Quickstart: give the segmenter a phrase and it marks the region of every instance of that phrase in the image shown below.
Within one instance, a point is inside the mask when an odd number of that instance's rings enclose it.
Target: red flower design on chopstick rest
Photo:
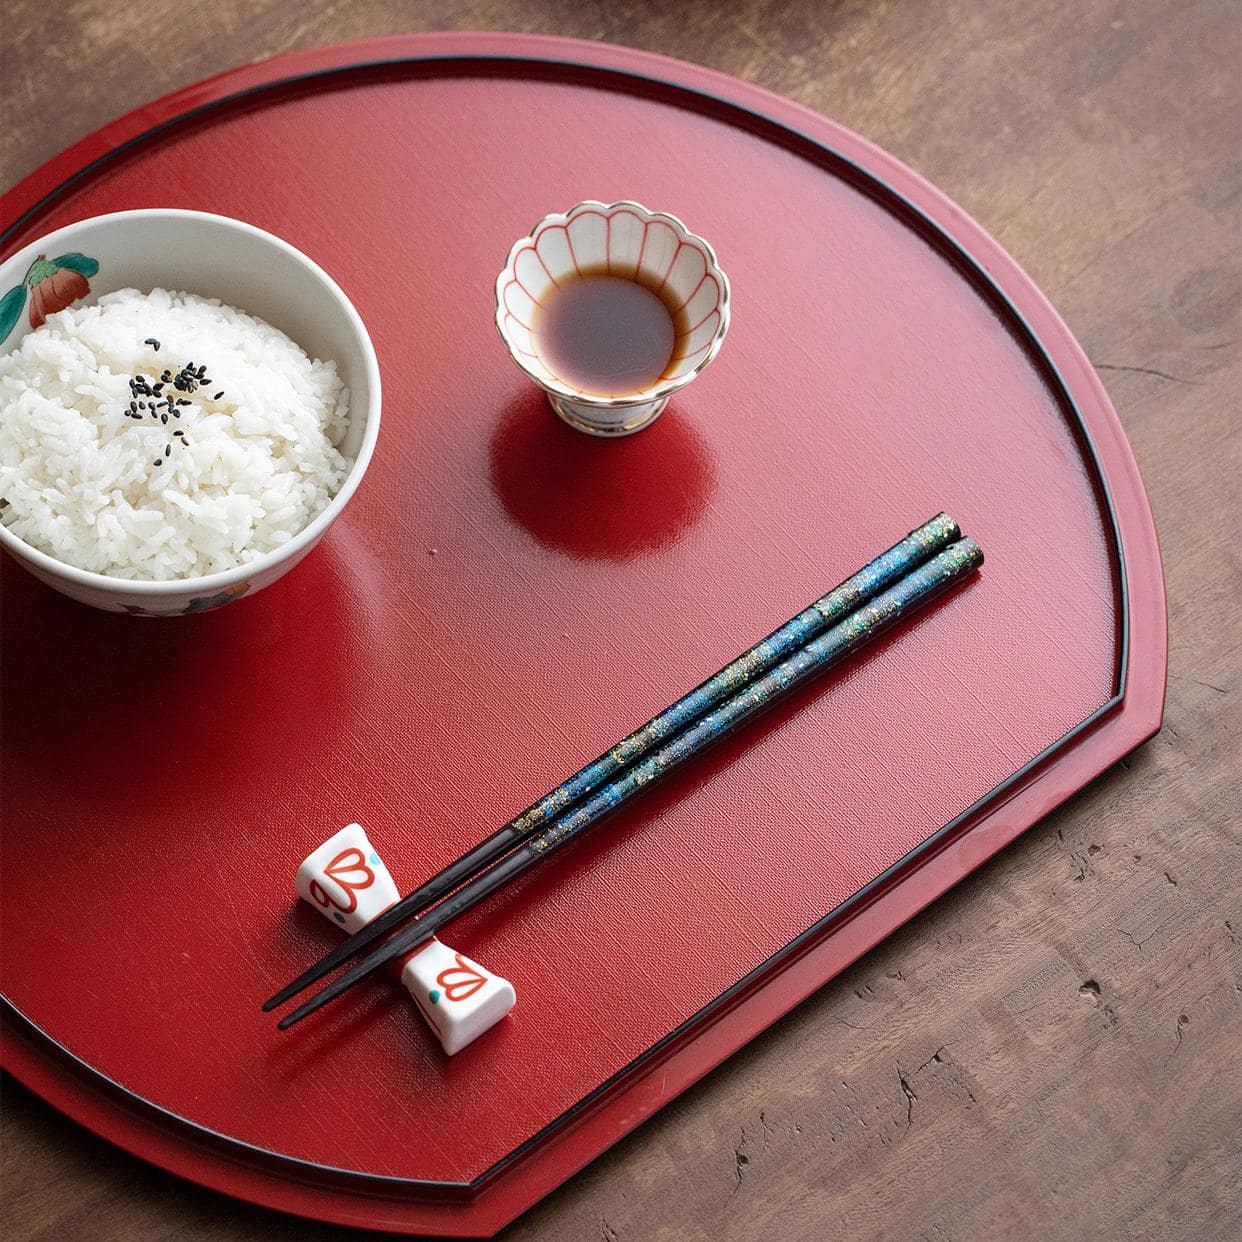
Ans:
[[[10,335],[26,303],[29,290],[29,320],[32,328],[39,328],[49,315],[64,309],[90,292],[88,279],[99,271],[99,261],[77,252],[72,252],[50,260],[43,255],[38,256],[30,266],[21,284],[8,291],[0,301],[0,344]]]
[[[459,953],[454,953],[456,966],[450,967],[439,973],[436,980],[443,992],[444,998],[449,1001],[456,1002],[467,1000],[482,988],[487,983],[487,976],[469,962]]]
[[[511,983],[493,974],[435,938],[406,960],[400,978],[418,1005],[421,1013],[435,1029],[446,1053],[452,1056],[498,1022],[514,1007],[516,994]]]
[[[312,881],[309,887],[312,898],[324,908],[334,907],[347,914],[354,911],[358,904],[356,891],[369,888],[375,881],[375,873],[367,864],[363,852],[355,847],[350,847],[337,855],[324,869],[325,876],[331,879],[343,892],[348,905],[342,904],[328,894],[318,880]]]
[[[294,884],[299,895],[322,914],[350,932],[359,930],[399,899],[399,892],[382,859],[373,847],[361,825],[353,823],[338,831],[309,855],[298,868]]]

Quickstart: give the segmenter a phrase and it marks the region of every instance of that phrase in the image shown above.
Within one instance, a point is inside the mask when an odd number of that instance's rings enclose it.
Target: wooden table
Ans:
[[[321,43],[413,29],[490,28],[562,33],[626,43],[706,63],[799,100],[860,131],[922,172],[977,218],[1023,263],[1073,327],[1108,386],[1142,467],[1163,542],[1172,645],[1164,731],[511,1228],[510,1239],[892,1238],[1221,1238],[1242,1236],[1242,1089],[1239,865],[1239,641],[1242,340],[1242,11],[1233,0],[1000,3],[859,3],[576,0],[318,4],[79,0],[71,6],[9,0],[5,19],[3,181],[7,185],[81,135],[154,96],[246,60]],[[152,1169],[76,1128],[11,1081],[4,1084],[3,1219],[7,1239],[333,1239],[352,1235],[233,1202]]]

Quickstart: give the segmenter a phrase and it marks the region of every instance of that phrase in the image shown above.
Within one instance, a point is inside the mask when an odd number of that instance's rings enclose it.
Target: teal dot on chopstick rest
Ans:
[[[438,1003],[441,994],[439,990],[432,990],[429,994],[429,999],[432,1004]]]
[[[338,923],[343,924],[345,921],[343,916],[338,912],[334,912],[334,917]]]
[[[370,856],[369,863],[376,865],[382,865],[381,860],[377,853],[373,851]]]

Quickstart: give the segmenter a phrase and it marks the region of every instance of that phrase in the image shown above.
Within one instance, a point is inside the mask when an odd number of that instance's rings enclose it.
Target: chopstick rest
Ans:
[[[296,874],[295,885],[300,896],[322,914],[352,934],[368,924],[399,898],[399,892],[391,874],[373,847],[361,825],[355,823],[344,827],[315,850],[302,862]]]
[[[405,956],[399,977],[448,1055],[453,1055],[500,1021],[516,1004],[516,994],[512,984],[433,937]],[[347,825],[310,854],[299,867],[294,881],[299,897],[349,934],[361,929],[399,899],[399,891],[391,875],[360,824]]]
[[[454,1055],[503,1019],[516,1004],[516,994],[511,982],[487,971],[477,963],[433,937],[407,958],[401,972],[401,981],[414,999],[424,1017],[435,1031],[446,1054]]]

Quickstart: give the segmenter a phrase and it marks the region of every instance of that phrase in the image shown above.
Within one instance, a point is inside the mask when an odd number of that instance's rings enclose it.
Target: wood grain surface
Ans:
[[[642,3],[638,0],[441,3],[139,3],[7,1],[3,14],[3,181],[6,186],[72,141],[151,97],[245,61],[325,42],[417,29],[517,29],[600,38],[700,61],[790,96],[852,127],[910,163],[981,221],[1023,264],[1068,319],[1108,386],[1143,470],[1162,540],[1170,608],[1169,704],[1162,733],[510,1228],[509,1240],[773,1238],[1233,1238],[1242,1235],[1242,1098],[1239,858],[1239,639],[1242,340],[1242,11],[1234,0],[996,3]],[[1,1224],[7,1239],[325,1239],[367,1235],[295,1221],[200,1190],[116,1151],[5,1082]]]

